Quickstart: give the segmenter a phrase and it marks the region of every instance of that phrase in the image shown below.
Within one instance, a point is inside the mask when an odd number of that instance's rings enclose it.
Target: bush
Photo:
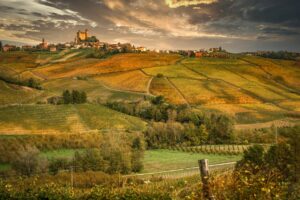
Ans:
[[[21,175],[30,176],[40,172],[45,172],[47,168],[47,161],[40,158],[39,157],[39,151],[36,147],[26,146],[25,149],[20,149],[12,159],[11,164],[12,164],[12,168]]]

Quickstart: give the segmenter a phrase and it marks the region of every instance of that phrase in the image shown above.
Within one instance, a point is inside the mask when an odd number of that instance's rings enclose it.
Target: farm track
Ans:
[[[243,130],[256,129],[269,128],[273,126],[271,125],[275,125],[277,127],[289,127],[293,126],[297,124],[298,123],[289,121],[289,118],[285,118],[287,119],[282,119],[276,120],[265,122],[260,123],[244,124],[236,124],[235,127],[236,130]]]
[[[147,85],[146,92],[148,95],[152,95],[150,91],[151,84],[153,80],[154,77],[152,76],[148,82]]]

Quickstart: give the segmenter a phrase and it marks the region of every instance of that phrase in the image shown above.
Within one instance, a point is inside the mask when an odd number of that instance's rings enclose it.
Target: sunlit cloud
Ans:
[[[201,4],[211,4],[216,2],[219,0],[165,0],[165,3],[171,8],[175,8],[182,7],[193,6]]]

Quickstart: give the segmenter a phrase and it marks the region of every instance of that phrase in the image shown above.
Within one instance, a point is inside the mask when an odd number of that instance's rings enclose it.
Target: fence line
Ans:
[[[155,177],[156,175],[160,177],[164,177],[173,174],[183,172],[182,177],[190,176],[194,174],[198,174],[199,172],[199,167],[192,167],[188,168],[184,168],[171,170],[160,171],[156,172],[143,173],[139,174],[135,174],[123,175],[123,177],[145,177],[150,176]],[[210,167],[215,168],[213,167],[228,166],[233,166],[237,163],[235,162],[226,162],[228,163],[224,163],[212,164],[208,166]],[[177,174],[177,176],[179,175],[181,174]]]

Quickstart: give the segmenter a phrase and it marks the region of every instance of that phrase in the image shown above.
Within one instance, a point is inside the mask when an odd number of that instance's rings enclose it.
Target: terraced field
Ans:
[[[85,105],[62,105],[58,106],[48,105],[21,105],[2,107],[0,109],[0,135],[46,134],[75,133],[90,131],[110,129],[135,130],[142,130],[146,127],[144,122],[138,118],[133,117],[111,110],[103,106],[97,105],[87,104]]]
[[[148,90],[148,83],[152,77],[145,75],[142,71],[138,70],[134,70],[136,71],[122,72],[112,73],[93,77],[93,79],[98,80],[108,86],[114,88],[118,89],[131,91],[142,92],[146,93]]]
[[[9,84],[5,82],[0,80],[0,105],[12,104],[27,103],[31,103],[35,101],[37,97],[38,97],[44,92],[37,90],[27,87],[14,85],[15,84]]]
[[[157,96],[160,95],[164,96],[166,100],[176,104],[185,104],[186,102],[186,100],[184,98],[174,86],[170,83],[168,79],[164,78],[159,78],[155,77],[152,82],[150,89],[150,92],[155,95]]]
[[[119,54],[112,57],[104,60],[94,59],[89,59],[77,60],[73,62],[67,63],[63,63],[55,64],[36,70],[40,73],[52,79],[55,78],[60,78],[73,76],[86,75],[104,74],[109,73],[121,72],[140,69],[150,67],[164,65],[173,64],[180,59],[180,55],[164,54],[158,54],[154,53],[148,54],[139,54],[132,53],[128,54]]]

